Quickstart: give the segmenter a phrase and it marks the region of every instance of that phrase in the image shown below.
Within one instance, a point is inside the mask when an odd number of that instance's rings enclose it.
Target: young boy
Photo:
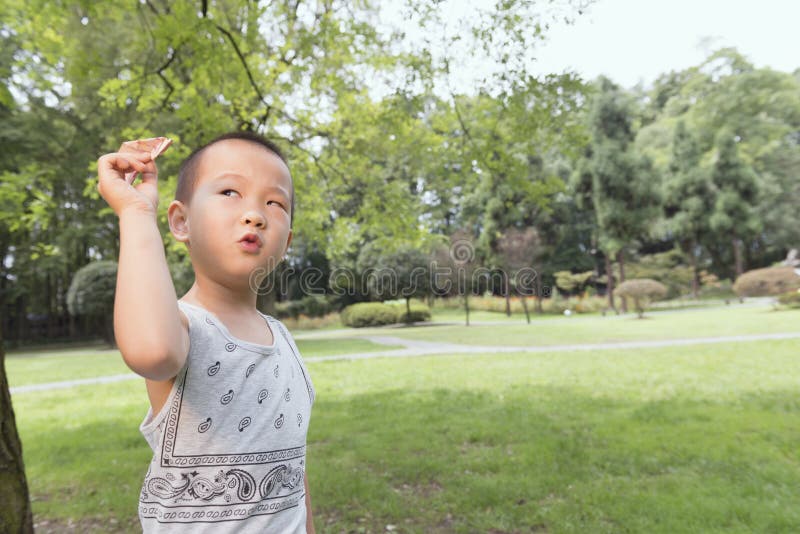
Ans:
[[[306,437],[315,391],[295,343],[281,322],[256,310],[258,283],[282,260],[292,238],[294,192],[291,174],[277,146],[255,134],[237,132],[219,137],[193,152],[180,166],[176,198],[167,209],[171,233],[188,248],[196,280],[190,290],[177,301],[156,221],[158,199],[156,167],[149,152],[132,150],[104,155],[98,159],[99,192],[120,218],[120,250],[114,316],[116,339],[126,365],[144,378],[151,406],[140,428],[154,453],[140,493],[139,516],[144,532],[285,533],[314,532],[305,467]],[[140,171],[142,181],[133,187],[124,176]]]

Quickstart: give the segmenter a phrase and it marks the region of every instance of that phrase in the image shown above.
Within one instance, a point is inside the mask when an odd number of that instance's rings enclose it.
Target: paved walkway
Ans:
[[[432,355],[445,353],[450,354],[462,354],[475,353],[480,354],[530,352],[553,352],[649,348],[737,342],[750,342],[766,340],[800,339],[800,332],[782,333],[662,340],[650,340],[583,344],[522,346],[486,346],[468,345],[412,340],[389,336],[364,336],[360,337],[380,344],[393,345],[404,345],[403,349],[376,351],[304,358],[306,362],[366,359],[384,357],[411,357]],[[11,394],[67,388],[83,385],[109,383],[140,378],[137,374],[129,373],[119,375],[19,386],[10,388]]]

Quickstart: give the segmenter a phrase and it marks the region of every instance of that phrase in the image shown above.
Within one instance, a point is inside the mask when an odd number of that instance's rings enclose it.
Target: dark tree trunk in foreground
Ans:
[[[2,346],[2,335],[0,335],[0,533],[19,533],[24,534],[33,533],[33,523],[27,484],[24,471],[21,443],[16,428],[4,363],[5,356]]]

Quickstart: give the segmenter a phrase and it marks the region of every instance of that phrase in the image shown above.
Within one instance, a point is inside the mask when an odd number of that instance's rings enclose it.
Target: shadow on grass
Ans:
[[[313,412],[309,439],[308,472],[318,532],[382,532],[391,524],[399,532],[707,532],[735,531],[796,532],[800,523],[798,454],[800,393],[791,390],[744,396],[726,403],[677,398],[658,402],[627,402],[583,395],[567,388],[508,387],[492,392],[449,390],[389,391],[328,400],[319,397]],[[139,488],[151,454],[137,428],[141,417],[128,407],[108,408],[94,421],[54,421],[46,417],[23,427],[23,442],[37,520],[85,519],[86,532],[133,532]]]

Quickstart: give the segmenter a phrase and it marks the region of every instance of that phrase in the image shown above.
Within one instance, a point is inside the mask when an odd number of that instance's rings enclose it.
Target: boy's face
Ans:
[[[173,233],[178,240],[188,244],[194,269],[223,282],[239,285],[244,282],[258,269],[273,270],[284,255],[291,241],[290,216],[292,181],[289,169],[277,155],[250,141],[231,139],[218,142],[205,149],[201,155],[192,197],[188,206],[178,203],[185,218],[173,220],[173,207],[170,208],[170,220]],[[255,234],[261,246],[241,242],[246,234]]]

